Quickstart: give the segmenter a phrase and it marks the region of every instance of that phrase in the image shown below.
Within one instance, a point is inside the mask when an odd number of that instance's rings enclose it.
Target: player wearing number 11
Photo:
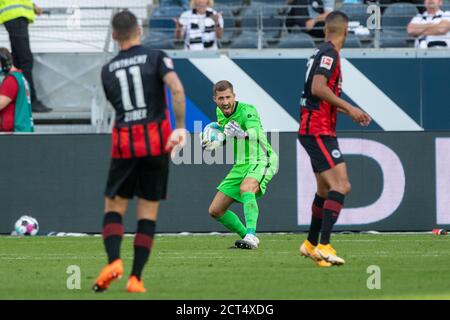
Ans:
[[[160,199],[166,199],[166,192],[168,176],[169,152],[175,145],[183,145],[185,141],[185,99],[183,86],[174,70],[172,60],[162,52],[143,47],[140,43],[141,31],[135,15],[128,11],[123,11],[116,14],[112,19],[113,39],[118,42],[121,52],[102,68],[102,81],[106,97],[115,109],[116,119],[112,135],[112,159],[105,194],[105,213],[103,221],[103,239],[108,258],[108,265],[103,268],[92,289],[97,292],[106,290],[111,282],[123,275],[123,264],[120,258],[120,246],[124,231],[122,220],[128,205],[128,199],[138,196],[137,209],[138,226],[134,242],[134,258],[132,270],[127,286],[128,292],[146,292],[140,276],[151,251]],[[171,92],[177,130],[172,132],[169,121],[169,116],[165,98],[165,84]]]

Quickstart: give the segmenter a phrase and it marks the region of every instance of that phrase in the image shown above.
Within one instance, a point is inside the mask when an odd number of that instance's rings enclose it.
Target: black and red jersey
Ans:
[[[316,49],[313,55],[309,60],[307,66],[306,80],[301,100],[300,125],[299,134],[304,135],[323,135],[336,136],[336,130],[337,107],[329,104],[328,102],[321,100],[313,95],[311,91],[312,87],[312,83],[314,75],[324,75],[327,79],[327,86],[338,96],[340,96],[342,79],[339,53],[331,42],[325,42]]]
[[[116,111],[116,118],[112,136],[113,147],[112,158],[131,158],[162,155],[168,152],[165,147],[171,132],[170,119],[166,101],[165,89],[163,78],[167,73],[174,71],[172,60],[161,51],[151,49],[138,45],[122,51],[103,67],[101,76],[103,87],[106,97]]]

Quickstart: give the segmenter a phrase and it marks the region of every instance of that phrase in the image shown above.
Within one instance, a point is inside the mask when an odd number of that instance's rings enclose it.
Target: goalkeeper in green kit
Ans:
[[[231,138],[234,146],[234,166],[218,187],[218,191],[209,208],[210,215],[229,230],[239,235],[241,239],[236,241],[235,246],[244,249],[257,249],[260,241],[256,236],[257,223],[259,212],[257,201],[265,192],[268,184],[278,170],[278,157],[268,142],[257,110],[254,106],[235,100],[235,94],[231,83],[224,80],[214,85],[213,92],[213,99],[217,106],[216,112],[218,125],[222,128],[229,143]],[[242,203],[245,217],[245,226],[237,215],[228,209],[235,202]],[[217,145],[209,139],[208,134],[202,134],[202,146],[207,150],[212,151]]]

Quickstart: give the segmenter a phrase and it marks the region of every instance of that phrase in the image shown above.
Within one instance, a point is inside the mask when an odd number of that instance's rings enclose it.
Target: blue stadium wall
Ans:
[[[374,120],[368,130],[373,131],[381,130],[385,131],[450,130],[450,99],[445,98],[449,88],[450,60],[450,52],[444,51],[426,55],[412,51],[404,53],[396,50],[364,55],[348,51],[343,54],[343,97],[371,112],[384,107],[382,114],[374,114]],[[310,52],[299,54],[265,54],[256,59],[254,53],[198,59],[178,58],[174,59],[177,70],[185,86],[188,98],[188,127],[192,131],[194,121],[212,121],[215,116],[215,107],[211,97],[212,84],[219,79],[230,79],[236,86],[238,100],[258,100],[260,106],[253,101],[245,101],[264,109],[270,118],[280,120],[273,121],[269,128],[281,131],[295,131],[295,126],[292,121],[283,121],[283,115],[298,123],[300,94],[303,88],[306,64]],[[340,117],[337,130],[361,131],[361,128],[345,117]],[[398,116],[398,123],[392,124],[392,115]],[[271,99],[261,97],[260,93],[267,93]],[[245,77],[251,78],[251,89],[247,89],[250,80]]]
[[[344,72],[344,91],[349,99],[374,113],[375,123],[364,129],[343,118],[339,118],[340,143],[349,166],[349,173],[353,188],[340,219],[339,230],[424,231],[437,227],[450,227],[450,130],[450,103],[446,96],[450,71],[450,58],[443,56],[426,57],[410,56],[381,58],[347,57],[346,68],[350,70],[351,76]],[[292,56],[277,58],[271,56],[254,58],[243,55],[226,59],[211,56],[209,61],[175,56],[175,64],[186,89],[188,100],[188,128],[194,131],[194,121],[208,122],[214,120],[214,105],[211,100],[213,82],[224,77],[231,80],[237,87],[238,97],[264,110],[264,120],[272,133],[271,138],[279,132],[280,171],[269,186],[267,194],[260,202],[261,213],[259,227],[260,231],[306,231],[308,223],[312,181],[308,159],[297,144],[295,131],[298,121],[298,102],[306,69],[307,53],[300,57]],[[0,233],[10,233],[17,218],[24,214],[34,215],[40,221],[42,234],[53,231],[76,232],[100,232],[104,188],[109,162],[110,136],[105,134],[93,135],[0,135]],[[159,232],[202,232],[225,230],[208,216],[207,209],[217,186],[231,165],[210,165],[202,164],[171,165],[169,200],[162,204],[158,228]],[[127,232],[133,232],[135,228],[133,204],[125,221]],[[240,207],[235,204],[234,211],[241,213]],[[207,68],[224,63],[216,69]]]

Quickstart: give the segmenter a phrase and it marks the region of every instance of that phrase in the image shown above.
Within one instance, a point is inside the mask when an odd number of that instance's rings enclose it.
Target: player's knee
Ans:
[[[116,198],[115,199],[107,198],[105,200],[105,212],[117,212],[122,215],[124,215],[127,208],[127,201],[123,201]]]
[[[331,185],[330,191],[331,190],[336,191],[342,194],[346,195],[350,193],[351,189],[351,185],[349,181],[344,181]]]
[[[246,192],[248,192],[257,193],[259,189],[259,186],[257,182],[250,182],[248,183],[242,184],[240,187],[240,193],[241,195]]]
[[[218,207],[211,205],[209,208],[208,212],[211,217],[215,219],[219,218],[220,217],[224,214],[223,210],[220,210]]]
[[[348,195],[351,191],[351,183],[349,181],[345,181],[347,182],[342,183],[340,187],[341,191],[340,192],[345,195]]]
[[[322,187],[317,189],[316,194],[322,198],[327,198],[328,193],[330,190],[330,189],[326,187]]]

